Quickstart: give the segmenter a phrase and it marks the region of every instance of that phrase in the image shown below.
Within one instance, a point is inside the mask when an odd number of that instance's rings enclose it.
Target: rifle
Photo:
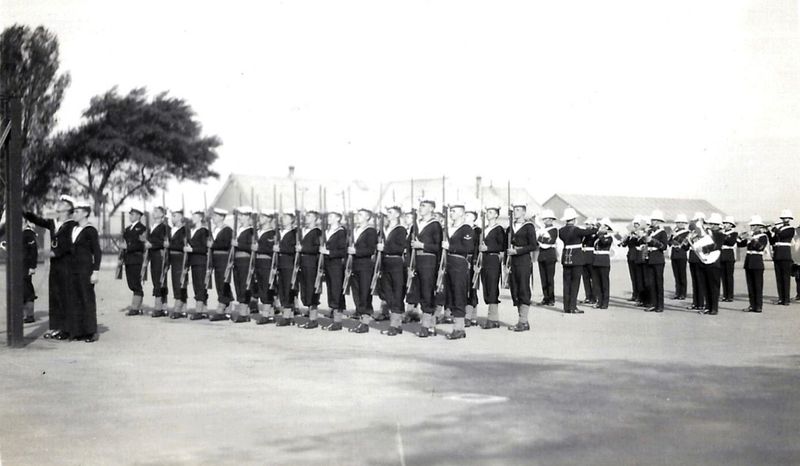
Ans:
[[[350,280],[352,273],[353,258],[353,254],[348,254],[345,266],[343,285],[343,292],[346,296],[350,291]],[[348,216],[347,223],[348,245],[350,247],[354,247],[354,240],[353,215],[351,212]]]
[[[370,287],[370,291],[373,295],[377,294],[377,288],[379,279],[381,275],[381,269],[383,253],[382,251],[376,251],[376,258]],[[378,244],[382,245],[385,241],[384,220],[384,216],[382,213],[378,213],[379,217],[378,226],[379,226],[378,233]]]
[[[484,252],[479,250],[474,267],[472,283],[472,288],[476,291],[480,289],[480,278],[484,257]],[[486,230],[485,212],[483,212],[483,198],[481,195],[481,231],[480,238],[478,244],[479,246],[484,243],[485,239],[485,228]]]
[[[234,224],[232,237],[226,266],[224,274],[224,283],[230,284],[232,277],[233,265],[234,267],[235,250],[238,238],[238,215],[234,209]]]
[[[251,250],[248,269],[248,273],[246,278],[245,287],[246,290],[249,290],[251,285],[255,267],[255,263],[258,246],[257,226],[258,224],[258,213],[253,213],[251,216],[253,228],[253,238],[251,246]]]
[[[507,193],[508,209],[509,225],[507,239],[507,249],[511,249],[512,245],[513,229],[513,208],[511,205],[510,180],[508,183]],[[511,264],[511,260],[510,256],[506,255],[501,260],[503,261],[502,274],[502,288],[507,289],[509,288],[509,279]]]
[[[411,201],[412,209],[411,207],[412,223],[409,230],[409,241],[410,257],[407,271],[406,292],[410,294],[413,283],[413,279],[416,272],[416,249],[410,246],[411,242],[418,240],[416,235],[417,221],[417,210],[413,207],[414,203],[414,183],[412,178],[411,183]]]
[[[166,277],[169,267],[169,247],[163,247],[162,252],[162,263],[159,287],[163,289],[165,286],[166,281]],[[161,222],[168,227],[168,220],[165,211],[165,215]]]
[[[315,293],[321,294],[322,290],[322,285],[325,273],[324,272],[324,254],[319,254],[316,273],[315,280]],[[321,244],[324,246],[327,240],[327,219],[325,214],[320,214],[322,215],[321,224],[322,235],[321,236]]]
[[[207,239],[206,265],[204,281],[204,285],[206,289],[212,289],[213,284],[212,277],[214,268],[213,265],[213,249],[208,243],[210,240],[213,244],[213,240]],[[212,233],[212,225],[210,215],[206,217],[206,227],[208,231],[208,238],[210,238]],[[207,210],[206,212],[207,216],[208,214]]]
[[[143,260],[140,272],[141,278],[141,282],[144,283],[147,281],[147,272],[148,268],[147,266],[150,259],[150,248],[145,247]],[[150,232],[150,217],[146,211],[144,214],[145,217],[146,231],[142,236],[144,236],[143,241],[147,242]]]
[[[120,247],[119,250],[118,260],[116,268],[115,277],[117,280],[121,280],[123,277],[124,264],[124,260],[126,252],[126,247]],[[123,213],[121,217],[121,222],[123,242],[124,242],[125,228],[125,214]]]
[[[302,231],[300,217],[300,212],[297,208],[297,186],[295,181],[294,188],[295,214],[296,232],[295,251],[293,269],[290,282],[290,287],[293,291],[299,288],[299,284],[297,278],[299,272],[302,243],[301,245],[302,237]]]
[[[184,291],[187,287],[187,283],[189,267],[189,262],[188,258],[189,254],[184,248],[182,260],[182,267],[180,279],[180,289]],[[184,231],[184,247],[188,246],[190,238],[191,232],[188,221],[184,216],[184,223],[183,227]]]
[[[439,266],[439,270],[437,276],[436,287],[438,294],[444,291],[444,281],[446,273],[447,261],[447,251],[443,250],[442,249]],[[448,210],[445,201],[445,177],[442,178],[443,205],[442,207],[444,216],[443,231],[442,241],[449,241],[448,223],[449,225]]]

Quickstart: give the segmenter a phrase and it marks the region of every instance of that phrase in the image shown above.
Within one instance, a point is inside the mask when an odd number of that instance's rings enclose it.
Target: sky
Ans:
[[[228,173],[282,175],[295,164],[298,176],[395,180],[413,177],[475,177],[524,186],[542,203],[554,192],[706,198],[723,210],[742,218],[756,212],[772,219],[784,206],[800,212],[796,189],[800,163],[800,39],[797,1],[648,1],[640,0],[506,1],[440,0],[241,1],[0,0],[0,24],[44,25],[60,37],[62,68],[73,76],[59,115],[60,129],[77,126],[90,98],[117,85],[122,92],[141,86],[188,100],[207,134],[217,134],[223,142],[215,168],[222,178],[203,186],[171,186],[168,204],[183,192],[193,199],[205,189],[211,199]]]

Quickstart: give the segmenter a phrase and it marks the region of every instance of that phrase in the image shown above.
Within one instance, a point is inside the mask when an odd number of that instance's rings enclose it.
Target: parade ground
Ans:
[[[741,313],[747,302],[741,261],[737,263],[735,303],[721,303],[719,316],[702,316],[684,308],[691,302],[668,300],[664,314],[646,313],[625,301],[631,291],[624,262],[614,261],[612,268],[612,306],[606,311],[583,305],[584,315],[563,315],[560,308],[532,307],[530,333],[468,328],[466,340],[447,341],[443,335],[423,340],[412,335],[413,323],[403,335],[391,338],[378,333],[387,323],[376,324],[366,335],[242,323],[155,319],[148,316],[125,317],[122,311],[130,296],[123,281],[115,281],[112,268],[105,265],[97,288],[100,340],[92,344],[41,339],[47,327],[45,267],[40,265],[36,323],[26,325],[26,347],[19,349],[0,348],[0,465],[208,465],[231,464],[329,465],[560,464],[752,465],[800,463],[800,306],[764,306],[764,314]],[[506,324],[516,323],[515,310],[505,294],[500,315]],[[765,303],[776,295],[773,270],[765,270]],[[673,284],[670,267],[665,270],[666,297],[670,298]],[[4,300],[1,339],[6,340]],[[535,299],[542,299],[537,272]],[[560,266],[556,288],[560,306]]]

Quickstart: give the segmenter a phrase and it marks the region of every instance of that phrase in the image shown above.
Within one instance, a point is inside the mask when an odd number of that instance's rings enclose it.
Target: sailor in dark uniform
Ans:
[[[186,266],[190,269],[186,272],[190,274],[196,306],[194,311],[187,314],[193,319],[208,317],[207,307],[208,293],[205,283],[208,247],[210,233],[204,225],[205,212],[201,210],[195,210],[192,214],[192,220],[185,230],[184,235],[188,232],[189,238],[188,244],[182,249],[188,254]],[[185,283],[181,293],[186,300],[188,287]]]
[[[406,305],[406,312],[403,318],[403,322],[406,323],[413,321],[419,321],[419,297],[418,280],[415,275],[412,280],[410,289],[406,289],[405,299]],[[408,233],[408,235],[404,257],[405,273],[404,277],[407,282],[408,278],[408,269],[412,254],[411,253],[412,248],[410,244],[412,237],[412,230],[416,233],[416,226],[414,222],[415,214],[412,212],[406,212],[403,217],[403,223],[404,227]]]
[[[721,279],[721,266],[718,258],[711,263],[701,263],[702,275],[704,279],[704,295],[706,298],[706,309],[700,314],[711,315],[718,315],[718,309]],[[717,251],[721,251],[725,236],[721,230],[722,216],[717,213],[713,213],[709,218],[707,222],[709,228],[705,233],[713,238],[713,243],[703,249],[703,253],[707,254]],[[702,223],[699,228],[706,228]]]
[[[22,241],[23,247],[23,265],[25,273],[23,279],[23,323],[31,323],[35,322],[34,303],[37,298],[32,278],[36,271],[38,260],[38,250],[37,235],[33,228],[32,223],[25,219],[23,222]]]
[[[582,310],[577,307],[577,300],[583,264],[582,249],[583,238],[597,232],[594,228],[582,228],[575,225],[577,214],[573,208],[566,208],[561,220],[567,223],[559,231],[559,237],[564,244],[561,261],[563,269],[563,277],[564,313],[583,314]]]
[[[628,248],[626,257],[632,290],[632,295],[626,301],[639,302],[639,292],[642,287],[637,271],[636,261],[638,242],[638,238],[636,233],[641,227],[641,215],[636,215],[632,222],[632,231],[620,241],[620,246]]]
[[[332,313],[332,322],[322,329],[330,331],[341,331],[344,314],[346,307],[343,284],[348,245],[348,232],[341,224],[343,214],[337,211],[328,212],[328,228],[325,236],[326,240],[325,244],[320,247],[320,253],[324,255],[325,280],[328,306]]]
[[[507,328],[518,332],[531,330],[528,320],[532,296],[532,253],[538,249],[535,226],[525,218],[527,209],[526,205],[518,203],[513,205],[513,221],[509,227],[507,234],[511,236],[511,247],[505,251],[510,259],[510,268],[509,285],[513,304],[517,308],[519,318],[517,324]]]
[[[446,298],[444,289],[436,289],[435,296],[435,300],[436,308],[434,312],[434,318],[436,323],[452,324],[453,322],[450,309],[446,307]],[[442,212],[436,211],[434,214],[435,220],[444,228],[445,221],[448,221]],[[437,269],[437,281],[438,279],[438,267]],[[443,240],[445,239],[443,235]]]
[[[551,209],[546,209],[541,213],[541,218],[544,223],[544,227],[539,230],[538,242],[539,246],[539,252],[537,260],[542,284],[543,300],[537,304],[543,306],[551,306],[555,305],[555,270],[558,259],[556,247],[556,243],[558,239],[558,228],[552,224],[556,218],[554,213]]]
[[[651,216],[651,228],[646,245],[648,250],[645,271],[645,281],[648,291],[649,307],[645,309],[648,312],[655,312],[660,313],[664,311],[664,284],[663,275],[665,263],[664,253],[668,246],[668,234],[661,225],[665,221],[663,212],[659,210],[654,210]]]
[[[259,214],[259,229],[256,234],[257,242],[257,247],[255,265],[255,287],[257,300],[258,313],[254,318],[255,322],[259,325],[275,322],[274,297],[274,292],[270,287],[269,278],[272,266],[273,247],[276,241],[276,211],[263,208]]]
[[[125,253],[124,257],[125,273],[128,287],[133,293],[131,304],[128,309],[125,315],[133,316],[142,314],[143,290],[141,276],[142,266],[144,259],[143,255],[145,242],[144,242],[147,232],[146,226],[140,222],[143,215],[143,211],[137,208],[131,208],[129,212],[130,223],[123,232],[123,236]]]
[[[470,266],[469,281],[470,285],[468,289],[469,291],[468,301],[466,306],[465,327],[477,326],[477,320],[478,290],[472,287],[474,276],[474,267],[479,253],[480,239],[482,232],[481,227],[476,224],[478,217],[477,211],[471,210],[466,210],[465,215],[465,223],[469,225],[473,228],[475,238],[473,251],[469,256]]]
[[[582,275],[585,297],[583,301],[584,304],[597,304],[597,299],[592,280],[593,276],[592,268],[594,261],[594,245],[597,238],[596,234],[592,234],[584,237],[582,247],[583,264]],[[594,228],[596,231],[598,227],[596,218],[587,218],[584,223],[586,228]]]
[[[687,229],[688,221],[686,215],[681,213],[676,216],[675,224],[675,228],[669,241],[670,245],[670,258],[675,284],[675,293],[672,299],[678,300],[682,300],[686,298],[687,288],[687,276],[686,272],[687,260],[687,242],[691,231]]]
[[[152,281],[154,301],[154,306],[150,317],[163,317],[167,315],[164,309],[167,302],[168,292],[166,281],[162,281],[162,271],[164,270],[165,252],[167,251],[170,234],[170,228],[166,219],[166,208],[158,206],[152,210],[153,225],[147,233],[147,240],[144,247],[149,250],[148,254],[150,265],[150,276]]]
[[[606,217],[596,223],[598,230],[594,244],[594,260],[592,270],[593,275],[592,279],[595,295],[597,302],[593,307],[599,309],[608,309],[610,294],[610,270],[611,266],[610,255],[610,250],[613,244],[613,226],[609,218]]]
[[[469,272],[470,268],[469,257],[474,251],[475,236],[473,227],[464,221],[465,207],[461,204],[454,204],[449,207],[450,218],[453,223],[449,238],[443,241],[442,245],[443,253],[447,255],[447,259],[445,279],[445,287],[446,305],[452,312],[454,328],[451,333],[446,335],[447,340],[466,338],[465,325],[466,307],[471,287]]]
[[[250,290],[246,283],[252,253],[256,239],[253,222],[253,208],[249,206],[239,206],[233,213],[238,216],[238,230],[236,234],[234,258],[232,275],[236,296],[236,300],[232,305],[230,316],[231,321],[235,323],[250,322],[249,308],[250,298]]]
[[[320,213],[310,209],[305,214],[304,222],[305,226],[301,232],[301,251],[299,269],[297,279],[299,283],[299,290],[302,305],[308,308],[309,320],[301,327],[309,329],[317,328],[319,325],[317,321],[318,315],[319,296],[316,292],[315,287],[316,275],[322,236],[322,232],[318,225]]]
[[[187,235],[189,231],[188,221],[184,217],[184,213],[183,209],[171,209],[171,224],[168,250],[168,257],[174,304],[172,309],[168,312],[168,316],[172,319],[178,319],[186,316],[187,290],[181,287],[181,277],[184,264],[183,265],[184,248],[187,244]]]
[[[218,304],[215,312],[209,312],[208,316],[210,321],[218,321],[227,320],[226,310],[233,301],[233,295],[230,284],[225,282],[225,273],[227,266],[231,245],[233,241],[234,233],[231,227],[225,224],[225,219],[228,214],[227,210],[219,208],[214,208],[212,218],[213,230],[209,240],[212,251],[212,262],[214,269],[214,284],[217,291],[218,299]]]
[[[434,217],[435,202],[431,200],[422,200],[419,205],[418,231],[416,239],[411,242],[411,248],[416,249],[416,276],[418,284],[420,306],[422,310],[421,325],[418,336],[423,338],[435,333],[435,321],[433,315],[436,309],[436,303],[435,299],[436,291],[437,269],[441,248],[443,233],[441,224]]]
[[[773,302],[773,304],[784,305],[790,305],[791,271],[791,267],[793,262],[791,254],[791,243],[795,234],[795,228],[790,225],[793,215],[788,209],[784,209],[780,216],[780,222],[770,232],[770,243],[772,246],[773,255],[772,253],[778,292],[778,300]]]
[[[377,250],[378,234],[371,221],[373,214],[371,210],[364,208],[358,210],[355,220],[356,228],[353,234],[354,244],[348,248],[348,254],[353,255],[352,267],[351,286],[356,308],[356,313],[359,317],[360,322],[349,331],[355,333],[367,333],[369,329],[369,324],[372,320],[373,309],[372,304],[372,296],[370,288],[374,266],[374,256]]]
[[[22,217],[40,227],[48,230],[51,243],[49,256],[50,260],[50,267],[48,279],[48,309],[49,331],[44,334],[44,338],[66,339],[65,328],[65,316],[68,311],[68,307],[74,303],[74,291],[70,285],[71,277],[72,229],[76,226],[76,222],[72,219],[75,200],[67,195],[61,195],[56,206],[56,219],[41,217],[31,212],[24,212]]]
[[[735,254],[735,250],[738,238],[738,233],[734,229],[736,226],[735,220],[733,216],[727,216],[723,223],[723,233],[725,236],[722,247],[720,261],[722,277],[722,302],[733,302],[734,298],[734,272],[736,259]]]
[[[691,280],[693,297],[691,306],[686,309],[702,311],[706,308],[705,284],[704,269],[700,260],[695,252],[690,246],[693,241],[697,239],[699,224],[705,220],[705,215],[701,212],[696,212],[693,217],[690,227],[688,254],[688,262]]]
[[[89,343],[98,341],[96,300],[94,288],[99,279],[99,270],[102,258],[97,229],[89,221],[91,207],[87,204],[76,204],[74,212],[74,217],[78,224],[72,229],[72,244],[71,279],[70,284],[73,288],[75,301],[73,305],[69,307],[69,314],[66,320],[66,331],[72,339],[79,339]]]
[[[740,247],[746,247],[746,253],[744,261],[744,267],[749,300],[749,306],[742,311],[748,312],[761,313],[763,306],[763,284],[764,266],[763,255],[765,250],[769,243],[769,239],[766,233],[765,226],[760,216],[754,215],[749,222],[750,230],[750,235],[737,238],[737,245]]]
[[[483,243],[479,245],[479,249],[484,256],[481,272],[481,279],[483,290],[483,298],[488,307],[487,319],[482,328],[487,329],[499,328],[499,291],[502,272],[502,258],[507,245],[507,232],[498,222],[500,207],[493,206],[485,208],[484,213],[486,217],[486,229],[484,233]]]
[[[402,209],[398,206],[391,206],[386,211],[388,223],[384,243],[378,243],[378,250],[383,252],[381,268],[380,284],[387,302],[390,313],[389,329],[384,334],[394,336],[402,333],[402,319],[404,310],[405,280],[405,266],[403,256],[407,244],[408,232],[401,223]]]

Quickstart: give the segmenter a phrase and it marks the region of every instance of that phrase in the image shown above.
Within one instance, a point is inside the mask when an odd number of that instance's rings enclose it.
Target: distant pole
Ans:
[[[207,216],[208,214],[207,210],[208,210],[207,196],[206,191],[203,191],[203,195],[204,209]],[[184,211],[184,215],[186,214]]]
[[[251,201],[251,205],[254,205],[255,203],[255,194],[254,187],[251,187],[250,194]]]
[[[0,137],[7,135],[0,149],[5,164],[6,190],[5,194],[7,249],[8,254],[6,276],[7,302],[7,343],[9,347],[22,347],[24,342],[23,323],[23,279],[24,275],[21,206],[22,175],[21,158],[21,134],[22,106],[19,98],[3,95],[0,99]]]

